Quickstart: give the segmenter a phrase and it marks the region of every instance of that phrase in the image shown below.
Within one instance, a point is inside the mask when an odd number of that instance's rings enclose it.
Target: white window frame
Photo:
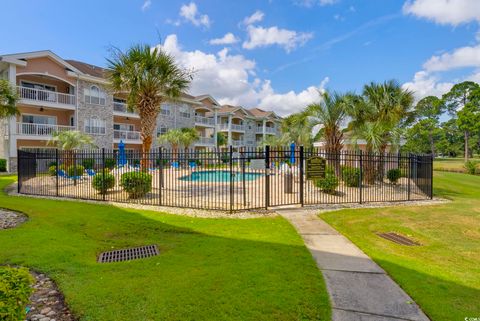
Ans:
[[[106,104],[106,95],[104,91],[98,86],[94,85],[91,85],[90,88],[84,90],[84,93],[85,103],[96,105],[105,106]],[[93,94],[93,91],[97,91],[98,93]]]
[[[163,104],[161,105],[160,114],[166,116],[170,116],[172,112],[171,111],[171,105],[167,104]]]
[[[105,135],[106,133],[106,121],[102,119],[94,118],[88,118],[85,120],[84,129],[85,133],[87,133],[93,135]],[[103,122],[103,127],[102,125]]]

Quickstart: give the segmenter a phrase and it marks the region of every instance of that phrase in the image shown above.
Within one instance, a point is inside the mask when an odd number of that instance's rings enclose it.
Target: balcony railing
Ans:
[[[240,147],[245,145],[245,141],[243,140],[232,140],[232,146],[235,147]]]
[[[231,130],[234,131],[245,131],[245,126],[243,125],[235,124],[231,124]],[[223,131],[228,131],[228,124],[221,124],[220,126],[220,130]]]
[[[18,91],[20,99],[26,99],[24,100],[43,102],[60,104],[64,105],[75,106],[76,100],[76,96],[70,94],[60,93],[52,91],[32,88],[20,86],[16,86]]]
[[[133,111],[129,111],[126,104],[125,103],[117,102],[113,102],[113,105],[114,111],[131,114],[137,114],[137,113]]]
[[[215,125],[215,121],[214,118],[212,118],[201,116],[195,116],[195,123],[198,124],[203,125],[214,126]]]
[[[202,145],[214,145],[215,143],[215,139],[212,137],[200,137],[200,138],[197,142],[197,144]]]
[[[136,131],[118,130],[114,130],[114,139],[129,140],[136,140],[140,141],[140,132]]]
[[[265,127],[265,133],[268,134],[276,134],[276,128],[272,127]],[[257,127],[256,133],[259,134],[263,134],[263,127]]]
[[[25,123],[17,123],[17,129],[16,133],[19,135],[40,136],[51,136],[55,132],[74,130],[76,128],[71,126],[66,126],[47,124]]]

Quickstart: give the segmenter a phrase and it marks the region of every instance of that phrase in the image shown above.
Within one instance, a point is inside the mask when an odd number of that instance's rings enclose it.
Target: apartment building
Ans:
[[[21,113],[17,116],[0,122],[0,158],[8,159],[9,171],[16,171],[16,161],[17,149],[52,148],[48,143],[51,139],[51,134],[56,131],[79,130],[92,136],[98,148],[116,149],[121,140],[127,149],[141,149],[141,144],[139,115],[126,109],[125,94],[112,92],[109,88],[104,68],[73,60],[65,60],[49,50],[34,52],[0,55],[0,78],[7,79],[17,88],[19,96],[18,108]],[[222,106],[210,95],[194,96],[184,93],[176,103],[166,103],[161,106],[161,112],[157,119],[156,136],[166,133],[169,129],[189,127],[196,128],[201,137],[195,144],[196,149],[219,147],[217,140],[217,132],[224,133],[228,140],[228,144],[237,149],[244,147],[256,147],[265,136],[278,134],[280,118],[274,113],[255,108],[249,110],[239,106]],[[154,147],[159,147],[155,141]]]

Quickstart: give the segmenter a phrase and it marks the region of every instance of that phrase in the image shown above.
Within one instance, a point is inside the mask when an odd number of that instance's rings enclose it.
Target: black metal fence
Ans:
[[[304,205],[420,200],[432,198],[432,159],[430,155],[364,153],[360,151],[349,151],[334,153],[315,148],[271,148],[267,147],[259,149],[195,150],[174,150],[158,149],[144,155],[138,151],[90,150],[62,151],[54,149],[42,150],[18,151],[18,193],[49,196],[166,206],[235,211],[295,204]]]

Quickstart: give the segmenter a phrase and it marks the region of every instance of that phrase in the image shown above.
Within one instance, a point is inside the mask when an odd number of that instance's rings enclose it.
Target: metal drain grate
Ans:
[[[144,258],[159,255],[159,251],[157,245],[147,245],[149,246],[135,247],[137,248],[122,249],[111,251],[101,253],[98,258],[97,262],[102,263],[117,262],[126,261]]]
[[[393,232],[389,232],[387,233],[377,233],[377,235],[383,238],[393,242],[401,245],[412,246],[418,246],[421,244],[406,237]]]

